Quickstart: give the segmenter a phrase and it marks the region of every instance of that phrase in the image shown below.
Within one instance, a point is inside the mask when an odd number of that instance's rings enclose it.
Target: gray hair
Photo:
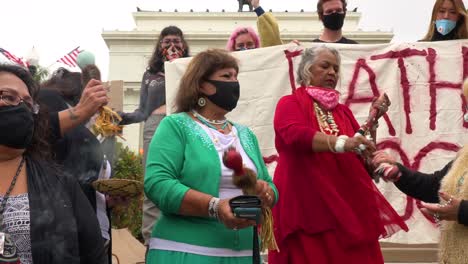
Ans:
[[[297,82],[301,85],[308,85],[312,76],[310,70],[311,66],[315,64],[317,55],[325,51],[331,52],[336,58],[339,66],[341,63],[341,58],[339,52],[334,48],[328,47],[323,45],[317,47],[309,48],[305,49],[302,55],[300,64],[297,70]]]

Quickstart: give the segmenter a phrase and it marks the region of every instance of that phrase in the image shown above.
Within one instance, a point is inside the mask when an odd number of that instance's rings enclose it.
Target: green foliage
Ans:
[[[40,83],[46,80],[49,74],[48,69],[43,67],[39,65],[34,67],[36,67],[36,68],[33,73],[33,77],[36,82],[39,83]]]
[[[142,212],[143,194],[139,196],[131,198],[130,204],[126,207],[120,206],[114,207],[112,211],[112,228],[128,228],[135,238],[141,241],[144,241],[141,234],[142,216]],[[123,147],[122,143],[118,142],[117,141],[116,146],[114,173],[113,178],[137,180],[143,182],[144,173],[143,173],[142,156],[136,154],[127,147]]]

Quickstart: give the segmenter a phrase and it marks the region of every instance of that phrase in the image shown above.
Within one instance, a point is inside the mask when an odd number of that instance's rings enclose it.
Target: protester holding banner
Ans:
[[[21,67],[9,65],[0,65],[0,152],[0,170],[3,174],[0,178],[0,247],[3,249],[0,258],[4,261],[16,263],[54,264],[69,263],[103,263],[105,256],[97,219],[89,216],[94,214],[93,210],[80,188],[76,180],[59,170],[51,159],[49,146],[46,141],[48,131],[47,114],[36,105],[37,86],[29,72]],[[15,261],[15,256],[20,259]]]
[[[373,160],[374,165],[383,172],[382,176],[384,180],[394,182],[395,186],[403,192],[408,195],[418,199],[424,201],[422,211],[433,216],[437,222],[443,220],[441,231],[441,240],[439,244],[440,252],[440,263],[464,263],[468,258],[468,254],[466,250],[468,243],[468,182],[466,178],[468,175],[468,145],[467,144],[459,151],[455,160],[451,161],[440,170],[429,174],[414,171],[396,162],[395,158],[383,151],[377,152]],[[465,100],[468,100],[468,82],[465,82],[464,89]],[[465,122],[468,122],[468,113],[464,115]]]
[[[158,38],[151,58],[148,63],[148,67],[143,76],[140,92],[140,101],[139,106],[133,113],[120,113],[122,118],[121,125],[125,125],[145,121],[143,136],[143,161],[145,166],[147,157],[148,147],[151,140],[159,124],[166,114],[166,94],[165,83],[164,62],[183,57],[188,57],[189,53],[189,48],[187,43],[184,38],[182,30],[175,26],[168,26],[162,30]],[[147,246],[153,226],[159,215],[159,209],[145,197],[143,205],[143,213],[142,234]]]
[[[436,41],[460,39],[464,39],[468,38],[468,27],[467,20],[468,18],[465,6],[462,0],[436,0],[433,9],[428,31],[422,41]]]
[[[145,179],[145,194],[162,210],[162,215],[153,229],[147,263],[160,263],[189,264],[231,263],[252,264],[253,228],[255,221],[238,218],[233,215],[229,203],[230,198],[243,194],[233,183],[233,171],[225,166],[223,160],[223,153],[233,147],[241,154],[244,166],[256,172],[257,176],[256,192],[262,200],[263,205],[271,207],[279,197],[262,158],[256,137],[251,130],[244,126],[229,121],[225,116],[235,108],[239,99],[238,62],[224,50],[214,50],[203,51],[193,58],[180,82],[175,102],[176,113],[163,119],[156,132],[149,148]]]
[[[276,264],[296,263],[333,264],[352,263],[369,264],[384,263],[378,239],[388,237],[401,229],[408,230],[405,224],[373,183],[358,152],[375,150],[373,143],[361,136],[353,136],[360,127],[349,108],[338,102],[340,93],[335,90],[340,72],[340,56],[337,50],[323,46],[304,50],[297,72],[297,80],[301,87],[294,90],[292,95],[283,96],[277,104],[274,120],[275,143],[279,156],[274,178],[274,182],[278,188],[281,198],[273,210],[276,238],[281,252],[269,251],[269,263]]]

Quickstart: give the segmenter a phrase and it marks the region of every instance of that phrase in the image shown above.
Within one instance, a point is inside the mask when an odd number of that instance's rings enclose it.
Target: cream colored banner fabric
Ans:
[[[468,41],[447,41],[443,42],[370,45],[346,45],[334,44],[342,56],[340,80],[337,88],[341,93],[341,102],[349,106],[361,124],[367,116],[371,98],[386,91],[392,102],[386,120],[381,119],[377,139],[379,146],[398,156],[405,165],[426,172],[432,172],[441,168],[455,157],[455,150],[467,142],[468,123],[463,123],[463,101],[460,90],[463,79],[468,76]],[[294,74],[300,60],[300,56],[292,57],[290,67],[285,50],[293,53],[304,48],[323,44],[305,43],[302,47],[292,44],[232,53],[240,62],[240,72],[238,77],[241,85],[241,96],[237,108],[229,115],[229,119],[249,126],[257,136],[264,155],[276,153],[274,143],[274,133],[272,125],[276,104],[281,97],[292,92],[290,74]],[[403,194],[390,183],[381,182],[377,185],[395,208],[406,220],[411,229],[409,233],[400,232],[387,241],[393,242],[406,243],[433,243],[438,241],[437,227],[423,216],[417,207],[417,202]],[[166,64],[166,85],[168,106],[172,107],[178,84],[190,60],[189,58]],[[274,166],[270,168],[273,176]]]

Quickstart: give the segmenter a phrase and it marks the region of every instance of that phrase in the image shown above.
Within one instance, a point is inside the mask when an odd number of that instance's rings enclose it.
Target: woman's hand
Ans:
[[[262,202],[262,206],[272,207],[275,200],[275,193],[267,182],[262,180],[257,180],[256,185],[256,193]]]
[[[373,154],[374,156],[371,162],[373,167],[375,168],[374,173],[382,178],[386,182],[390,181],[391,182],[397,182],[402,175],[399,168],[396,164],[395,158],[384,151],[377,151]]]
[[[78,112],[84,116],[83,118],[87,119],[92,116],[97,112],[100,107],[105,105],[109,102],[109,98],[107,96],[107,90],[105,86],[100,81],[92,79],[87,85],[84,89],[81,97],[79,103],[75,106],[75,111]]]
[[[445,201],[438,204],[428,203],[421,202],[423,207],[421,211],[433,216],[436,221],[444,220],[449,221],[458,221],[458,215],[461,199],[459,199],[442,192],[439,192],[440,198]]]
[[[229,204],[229,199],[224,199],[219,201],[219,206],[218,211],[219,221],[223,223],[227,228],[236,230],[245,228],[251,226],[253,226],[257,223],[253,220],[244,219],[235,217],[231,210],[231,208]]]
[[[392,165],[396,164],[396,160],[393,156],[382,150],[381,150],[374,152],[374,156],[372,160],[372,163],[374,167],[377,167],[383,163],[387,163]]]
[[[374,152],[375,152],[376,148],[373,142],[368,140],[363,136],[354,136],[354,137],[347,138],[345,143],[344,148],[346,152],[352,152],[350,151],[357,152],[361,151],[365,154],[363,155],[368,155]],[[365,149],[361,149],[364,145]]]

